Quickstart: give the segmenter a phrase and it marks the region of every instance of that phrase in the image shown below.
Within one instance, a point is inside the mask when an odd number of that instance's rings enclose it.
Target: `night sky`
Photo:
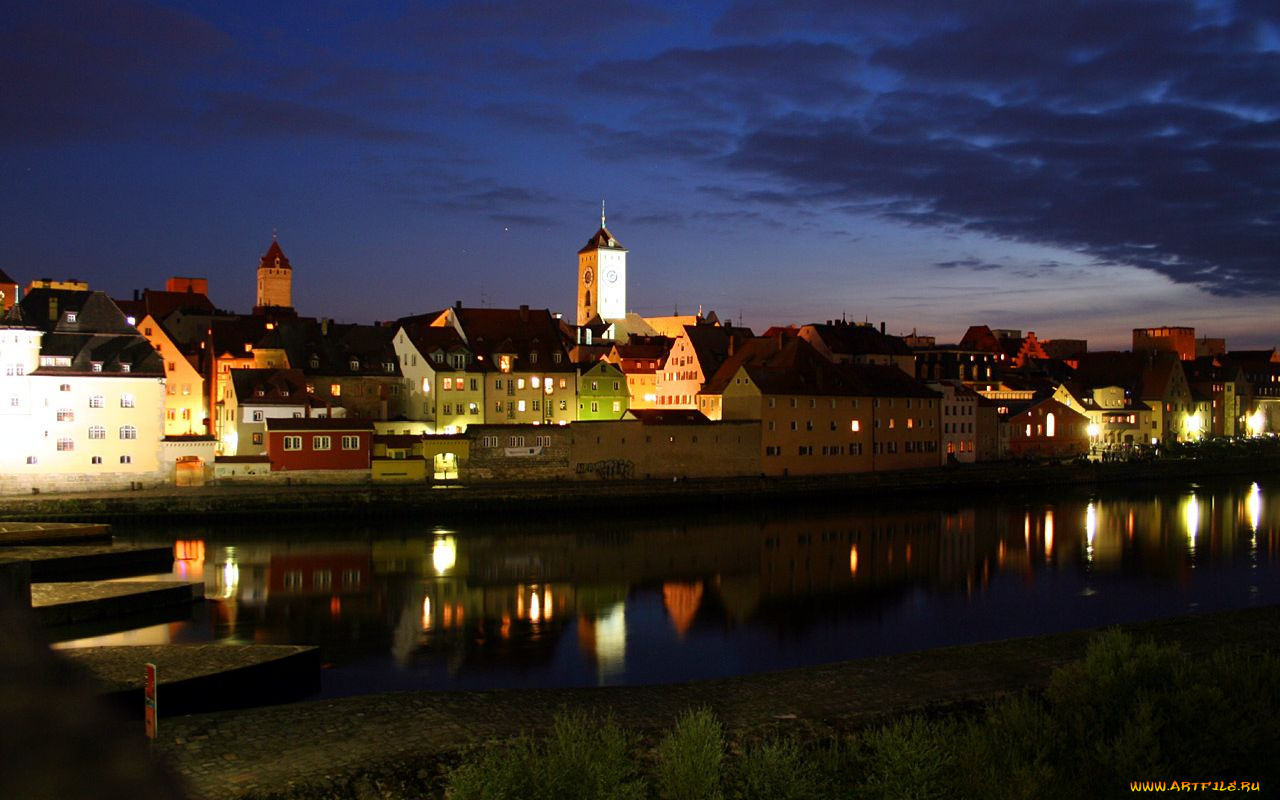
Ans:
[[[1033,330],[1042,338],[1087,337],[1092,349],[1127,345],[1135,325],[1190,325],[1237,348],[1280,344],[1280,2],[1146,2],[822,0],[651,4],[604,0],[426,3],[232,2],[148,4],[132,0],[14,1],[0,12],[0,267],[18,280],[76,277],[120,297],[178,275],[209,277],[217,305],[246,312],[254,301],[255,267],[275,231],[295,270],[294,303],[302,314],[369,323],[451,305],[534,306],[574,314],[577,251],[598,226],[601,199],[612,231],[629,250],[629,306],[644,315],[706,310],[755,327],[847,317],[956,341],[970,323]]]

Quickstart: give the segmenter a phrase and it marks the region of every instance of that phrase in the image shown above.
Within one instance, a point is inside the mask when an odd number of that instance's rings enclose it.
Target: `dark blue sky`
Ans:
[[[1132,326],[1185,323],[1238,347],[1280,345],[1280,3],[820,0],[673,4],[595,0],[429,3],[52,1],[8,3],[0,14],[0,267],[16,278],[77,277],[119,296],[178,274],[208,276],[216,303],[245,311],[253,302],[254,270],[275,229],[295,268],[295,304],[302,313],[369,322],[451,305],[530,305],[573,313],[576,251],[595,229],[603,198],[612,230],[630,251],[629,305],[644,314],[707,309],[757,327],[849,316],[956,340],[970,323],[1035,330],[1042,338],[1088,336],[1094,347],[1126,344]]]

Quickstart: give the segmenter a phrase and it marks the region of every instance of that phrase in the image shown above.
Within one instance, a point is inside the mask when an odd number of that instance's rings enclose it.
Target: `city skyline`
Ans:
[[[119,298],[177,275],[207,276],[215,303],[243,311],[252,305],[255,268],[275,229],[297,272],[295,304],[303,314],[369,322],[446,307],[534,305],[573,316],[574,253],[594,230],[603,198],[612,230],[629,250],[629,306],[644,316],[707,310],[754,327],[845,318],[957,341],[971,323],[1034,330],[1043,338],[1088,338],[1091,348],[1127,347],[1132,327],[1185,324],[1238,348],[1275,346],[1280,172],[1276,166],[1280,14],[1261,3],[1028,3],[1013,10],[926,2],[907,14],[887,4],[721,2],[692,9],[607,0],[534,9],[517,3],[382,5],[356,12],[334,4],[255,9],[247,4],[53,3],[7,10],[0,74],[7,86],[0,171],[9,189],[0,212],[0,267],[18,280],[77,277]]]

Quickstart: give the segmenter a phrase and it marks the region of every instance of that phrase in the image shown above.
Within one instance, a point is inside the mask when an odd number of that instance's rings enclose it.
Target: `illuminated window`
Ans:
[[[120,408],[135,408],[135,399],[133,394],[129,393],[124,393],[121,395],[120,404]]]
[[[1054,437],[1056,432],[1056,422],[1054,413],[1051,412],[1046,415],[1046,437]]]
[[[341,396],[341,385],[337,383],[333,383],[330,387],[330,395],[336,397]]]
[[[860,421],[855,419],[850,422],[850,428],[852,432],[860,432]]]
[[[526,411],[526,400],[518,400],[517,403],[517,411],[522,412]]]

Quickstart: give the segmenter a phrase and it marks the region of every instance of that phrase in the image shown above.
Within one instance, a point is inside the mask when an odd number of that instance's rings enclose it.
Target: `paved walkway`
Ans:
[[[979,700],[1022,688],[1043,686],[1053,669],[1082,655],[1091,634],[1081,632],[954,648],[722,680],[666,686],[526,691],[394,693],[162,720],[158,750],[187,782],[193,796],[207,800],[224,800],[255,792],[313,791],[318,795],[359,775],[412,771],[416,763],[428,770],[442,755],[468,744],[542,730],[560,707],[608,710],[623,724],[639,731],[666,729],[681,710],[710,706],[731,733],[773,725],[847,729],[902,711]],[[1280,606],[1133,625],[1136,634],[1176,642],[1195,654],[1234,644],[1280,652]]]

